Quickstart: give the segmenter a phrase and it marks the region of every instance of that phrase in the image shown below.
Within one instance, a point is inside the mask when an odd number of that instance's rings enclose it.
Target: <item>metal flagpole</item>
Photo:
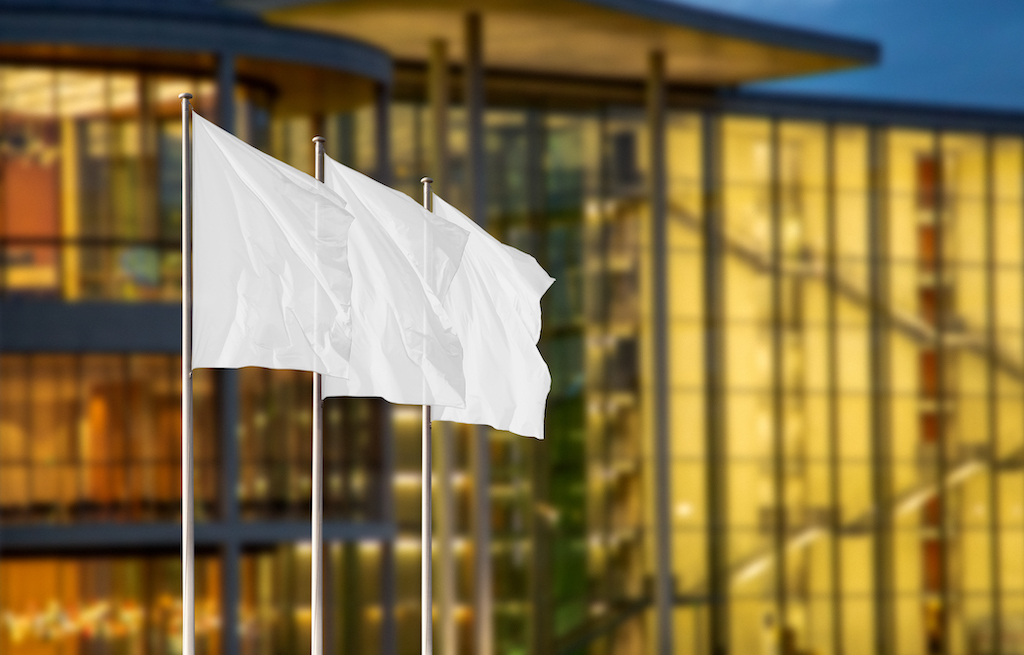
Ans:
[[[312,375],[312,505],[311,512],[312,534],[311,567],[311,655],[322,655],[323,651],[323,507],[323,421],[322,376],[315,371]],[[312,139],[315,145],[315,176],[318,181],[324,182],[325,137],[317,136]]]
[[[194,536],[193,449],[192,361],[192,222],[193,201],[192,194],[193,170],[193,158],[191,133],[192,121],[190,100],[194,97],[189,93],[183,93],[178,96],[181,101],[182,135],[182,214],[181,219],[182,287],[181,400],[182,451],[181,481],[182,487],[182,655],[195,655],[195,603]]]
[[[421,543],[421,655],[433,655],[432,597],[432,456],[431,411],[430,405],[422,405],[422,431],[421,440],[422,444]],[[424,177],[420,180],[423,185],[423,205],[427,211],[433,212],[432,178]]]

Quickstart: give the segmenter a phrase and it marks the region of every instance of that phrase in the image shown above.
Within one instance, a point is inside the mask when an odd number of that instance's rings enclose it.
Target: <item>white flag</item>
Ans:
[[[463,347],[466,384],[466,407],[434,406],[434,419],[486,425],[539,439],[543,439],[545,405],[551,382],[550,373],[537,347],[541,329],[540,299],[554,281],[531,256],[498,241],[447,202],[435,195],[434,204],[436,215],[470,232],[462,262],[451,283],[443,304],[452,320]]]
[[[263,153],[193,113],[194,172],[193,271],[193,367],[237,368],[247,366],[315,371],[326,375],[347,376],[350,371],[352,278],[348,260],[348,239],[353,217],[340,198],[315,179]]]
[[[323,396],[379,396],[393,403],[464,406],[465,384],[462,346],[441,303],[459,267],[470,232],[430,213],[408,196],[326,157],[325,184],[344,199],[355,220],[349,233],[349,263],[353,278],[352,307],[352,332],[353,342],[350,371],[347,377],[324,377]]]

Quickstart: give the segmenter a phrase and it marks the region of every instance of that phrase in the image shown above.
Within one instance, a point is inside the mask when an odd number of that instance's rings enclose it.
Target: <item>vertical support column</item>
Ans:
[[[544,442],[530,439],[525,442],[529,466],[533,507],[528,520],[531,543],[529,584],[530,612],[530,653],[547,653],[553,649],[554,612],[551,580],[553,525],[540,509],[551,505],[549,446]],[[542,267],[547,268],[548,263],[544,247],[546,204],[545,160],[547,151],[547,126],[544,110],[535,108],[526,111],[526,196],[530,237],[527,250],[536,256]]]
[[[887,153],[885,128],[872,126],[869,133],[869,183],[868,232],[870,317],[869,322],[869,364],[871,447],[871,483],[872,505],[875,509],[873,527],[873,606],[875,629],[875,655],[894,655],[895,608],[893,594],[893,504],[891,458],[890,375],[889,350],[890,328],[888,317],[889,300],[887,194]]]
[[[486,196],[484,126],[483,120],[484,102],[483,39],[483,24],[481,14],[471,13],[465,16],[464,71],[464,97],[466,116],[467,142],[467,175],[470,216],[480,225],[486,227]]]
[[[840,464],[840,432],[841,428],[840,401],[838,296],[836,292],[838,280],[838,247],[837,228],[835,124],[827,123],[825,136],[826,250],[826,294],[827,368],[829,468],[830,577],[832,622],[831,637],[833,655],[844,655],[843,626],[842,560],[841,533],[841,490],[842,470]]]
[[[999,412],[998,375],[995,358],[990,356],[987,363],[988,446],[989,555],[990,559],[989,571],[991,602],[991,613],[992,655],[1003,655],[1003,645],[1001,551],[999,523],[1002,512],[999,484]],[[994,160],[993,139],[991,135],[985,135],[985,164],[986,278],[986,329],[989,348],[995,351],[998,343],[996,240]]]
[[[946,292],[946,260],[944,202],[945,173],[940,132],[932,131],[932,155],[936,168],[933,190],[931,219],[934,232],[934,287],[935,291],[934,336],[933,344],[936,370],[935,390],[936,448],[936,475],[938,514],[938,534],[940,558],[939,602],[940,628],[939,655],[946,655],[950,652],[949,633],[951,624],[950,619],[952,610],[950,588],[951,575],[950,520],[949,489],[946,482],[949,470],[949,438],[946,370],[948,355],[944,336],[948,310]]]
[[[235,128],[235,116],[236,112],[234,92],[236,77],[235,59],[234,54],[228,51],[222,51],[217,55],[216,72],[217,104],[216,105],[217,119],[221,128],[233,133]]]
[[[479,655],[492,655],[494,651],[492,622],[493,602],[491,554],[490,451],[488,436],[489,428],[475,425],[473,441],[473,462],[474,598],[473,629],[475,645],[474,651]],[[483,27],[481,14],[470,13],[465,16],[465,35],[464,90],[467,130],[467,170],[470,216],[480,225],[486,228],[487,216],[483,111],[484,101],[483,44]]]
[[[382,614],[381,637],[381,655],[397,655],[397,643],[395,611],[397,595],[397,580],[394,547],[394,540],[397,533],[397,525],[394,496],[395,459],[394,452],[394,436],[392,426],[391,405],[383,400],[376,400],[379,425],[378,434],[382,441],[380,495],[382,502],[381,518],[393,527],[394,533],[392,537],[381,542],[381,583],[382,587],[380,595]]]
[[[430,129],[426,139],[428,144],[428,164],[436,185],[444,191],[443,183],[447,182],[448,164],[448,144],[449,100],[450,88],[447,43],[444,39],[433,39],[430,44],[427,77],[428,77],[427,92],[430,120]]]
[[[232,535],[238,534],[235,527],[241,522],[238,496],[239,478],[239,458],[238,435],[239,409],[239,371],[235,369],[218,370],[220,459],[220,505],[221,521],[228,527],[227,534]],[[221,605],[222,622],[221,637],[223,655],[239,655],[241,649],[239,635],[239,608],[241,596],[241,550],[239,542],[232,537],[221,545],[222,562]]]
[[[384,518],[396,529],[391,537],[381,541],[381,637],[381,655],[395,655],[397,651],[397,627],[395,611],[397,600],[397,573],[395,557],[395,540],[397,536],[397,525],[393,492],[395,470],[394,461],[394,437],[392,427],[392,413],[391,404],[378,399],[381,424],[383,428],[380,435],[384,442],[382,474],[385,494],[384,501]],[[390,120],[391,86],[386,84],[377,84],[375,107],[375,135],[374,139],[377,171],[376,179],[383,184],[390,184],[392,175],[390,152]]]
[[[375,131],[374,140],[377,170],[376,175],[377,180],[384,184],[389,184],[392,176],[390,153],[390,120],[391,86],[383,83],[378,83],[376,90],[375,115]]]
[[[438,569],[436,577],[438,582],[438,615],[439,639],[443,655],[455,655],[458,651],[458,639],[455,615],[456,595],[456,571],[454,557],[454,503],[452,481],[454,470],[453,454],[454,442],[453,427],[447,423],[442,423],[437,434],[440,473],[437,479],[439,538],[437,542]],[[430,44],[427,77],[427,94],[430,126],[426,139],[428,146],[427,161],[436,180],[447,181],[448,163],[448,116],[450,87],[447,42],[443,39],[433,39]]]
[[[220,482],[220,499],[221,521],[230,526],[236,526],[240,520],[238,492],[240,462],[238,443],[239,397],[239,371],[235,369],[225,369],[217,371],[219,394]],[[221,612],[222,616],[221,639],[223,655],[239,655],[241,648],[238,629],[241,592],[241,548],[236,540],[232,539],[221,544]],[[221,127],[231,133],[235,133],[235,104],[234,100],[235,72],[235,58],[231,52],[222,52],[218,55],[216,72],[217,82],[217,121]],[[228,534],[237,534],[237,530],[229,528]]]
[[[729,568],[727,531],[728,523],[726,496],[727,470],[727,452],[724,407],[724,315],[723,260],[724,256],[723,223],[723,150],[721,118],[715,113],[707,112],[702,115],[702,187],[704,260],[704,357],[706,513],[708,525],[707,551],[709,614],[709,643],[711,655],[726,655],[729,651]]]
[[[442,655],[458,655],[458,637],[455,613],[456,601],[456,569],[453,546],[455,538],[455,506],[452,482],[454,475],[454,437],[452,424],[448,422],[440,422],[437,436],[439,443],[439,475],[437,481],[439,495],[438,504],[438,517],[439,538],[437,542],[438,560],[438,623]]]
[[[776,616],[776,636],[779,652],[783,652],[786,647],[788,624],[786,582],[787,560],[786,533],[787,518],[785,505],[786,501],[785,458],[786,450],[785,427],[785,355],[785,323],[783,303],[783,261],[782,234],[779,120],[773,117],[770,124],[769,148],[770,152],[769,208],[770,218],[770,260],[769,264],[771,297],[771,377],[773,523],[772,527],[774,600]]]
[[[650,232],[652,296],[653,420],[653,451],[656,544],[655,596],[657,636],[656,651],[659,655],[671,655],[673,651],[672,624],[674,593],[672,558],[672,521],[670,492],[671,452],[669,414],[669,379],[667,289],[667,191],[665,57],[661,51],[652,51],[649,56],[646,102],[648,135],[650,195]]]

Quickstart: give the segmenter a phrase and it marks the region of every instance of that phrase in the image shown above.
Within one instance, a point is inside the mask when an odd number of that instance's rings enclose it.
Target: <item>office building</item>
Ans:
[[[533,254],[557,281],[545,298],[541,346],[553,378],[544,443],[466,426],[436,425],[435,624],[439,654],[1016,654],[1024,648],[1024,113],[748,92],[745,83],[870,66],[881,56],[876,45],[650,0],[374,2],[65,0],[45,4],[8,0],[0,3],[0,645],[4,655],[174,655],[180,652],[180,381],[180,91],[192,91],[198,111],[274,156],[312,173],[312,135],[324,134],[329,155],[416,196],[421,175],[505,242]],[[196,372],[197,630],[202,655],[287,655],[309,651],[309,374],[247,369]],[[419,652],[419,410],[366,399],[333,399],[326,402],[327,646],[333,654]]]

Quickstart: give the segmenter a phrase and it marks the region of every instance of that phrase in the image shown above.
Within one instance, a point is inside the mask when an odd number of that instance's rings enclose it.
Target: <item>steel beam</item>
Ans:
[[[113,550],[178,548],[181,541],[181,523],[156,522],[152,523],[89,523],[65,525],[5,525],[3,529],[3,553],[28,554],[34,552],[71,552],[79,550]],[[235,523],[216,521],[205,523],[197,523],[195,527],[195,542],[199,548],[218,547],[229,542],[235,542],[241,547],[259,547],[288,542],[306,541],[309,537],[309,523],[304,521],[240,521]],[[355,541],[393,539],[397,531],[395,525],[389,522],[357,523],[327,520],[324,524],[324,538],[331,541]]]

